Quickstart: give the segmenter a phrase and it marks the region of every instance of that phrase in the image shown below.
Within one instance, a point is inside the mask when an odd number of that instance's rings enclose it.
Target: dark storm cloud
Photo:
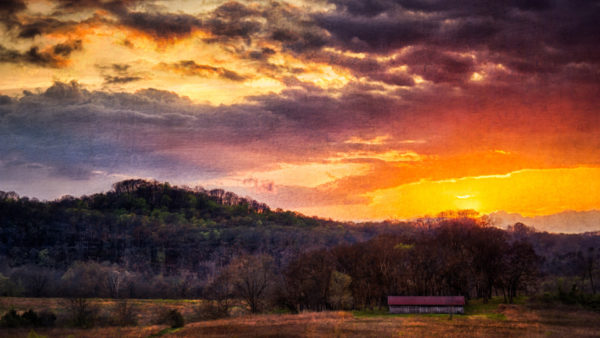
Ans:
[[[338,10],[345,11],[353,15],[358,15],[372,17],[379,14],[389,10],[398,6],[396,1],[390,0],[332,0],[331,3],[334,3],[338,9]]]
[[[413,86],[415,83],[409,73],[391,70],[389,68],[403,64],[397,60],[385,61],[379,61],[371,56],[366,56],[361,58],[343,55],[335,53],[322,51],[311,55],[311,60],[322,62],[332,65],[343,67],[352,71],[353,74],[358,77],[364,77],[372,81],[377,81],[392,85],[401,86]]]
[[[36,46],[31,47],[27,51],[23,52],[5,47],[0,44],[0,63],[14,63],[29,64],[46,67],[53,67],[57,68],[62,67],[72,52],[82,49],[81,39],[58,44],[43,50]]]
[[[435,83],[444,82],[456,82],[460,83],[468,80],[475,69],[475,62],[471,57],[454,55],[450,53],[442,51],[430,49],[417,49],[409,52],[395,60],[400,63],[408,65],[411,72],[420,75],[425,79]]]
[[[70,13],[85,10],[101,9],[109,12],[112,18],[106,17],[91,17],[95,20],[110,25],[121,25],[142,32],[160,40],[189,36],[193,30],[202,26],[201,20],[196,16],[187,14],[163,12],[156,10],[156,7],[152,6],[153,1],[130,0],[58,0],[58,14]],[[31,37],[68,24],[51,18],[44,18],[31,23],[23,24],[20,33],[21,37]],[[141,4],[145,5],[146,11],[135,11],[131,9],[137,4]]]
[[[297,133],[309,135],[317,140],[325,140],[332,135],[349,131],[369,125],[373,127],[384,123],[394,110],[399,107],[399,99],[387,96],[353,91],[349,91],[336,98],[330,96],[325,92],[315,88],[288,90],[279,95],[265,95],[252,98],[261,108],[285,120],[290,133]]]
[[[53,47],[53,54],[65,57],[68,57],[73,51],[80,50],[82,49],[82,45],[81,40],[73,40],[75,41],[71,41],[64,43],[58,44]]]
[[[74,12],[79,11],[83,9],[103,9],[109,11],[113,13],[123,13],[127,11],[129,6],[144,2],[144,0],[57,0],[59,10],[70,12]]]
[[[259,50],[251,51],[248,53],[248,57],[255,60],[266,61],[268,60],[270,56],[276,54],[276,51],[270,48],[265,47]]]
[[[16,14],[28,8],[23,0],[4,0],[0,2],[0,22],[9,28],[10,28],[19,23],[16,17]]]
[[[251,36],[261,31],[264,25],[256,19],[261,17],[260,12],[234,1],[223,4],[210,13],[205,17],[204,28],[211,32],[214,36],[227,39],[230,38],[241,38],[247,40],[247,44],[251,43]]]
[[[80,23],[73,21],[62,21],[55,18],[49,17],[40,17],[31,20],[26,23],[19,23],[19,32],[18,37],[23,38],[33,38],[37,36],[54,32],[58,30],[67,30],[74,27]]]
[[[177,37],[181,37],[190,35],[194,29],[201,26],[201,20],[194,16],[185,14],[162,13],[130,12],[119,14],[120,24],[146,33],[158,39],[167,39]]]
[[[329,39],[326,31],[316,25],[308,15],[296,7],[291,6],[284,2],[270,2],[255,6],[247,6],[238,2],[228,2],[203,16],[203,28],[211,33],[214,37],[205,40],[209,42],[221,42],[240,39],[250,46],[253,41],[269,41],[280,43],[285,50],[297,53],[316,50],[327,45]],[[254,52],[253,56],[258,59],[259,54]]]
[[[13,14],[22,10],[26,9],[25,1],[21,0],[3,0],[0,4],[0,12],[2,13],[9,14]]]
[[[406,47],[434,50],[444,53],[448,52],[475,54],[482,58],[479,62],[492,61],[509,67],[512,71],[529,74],[536,73],[540,74],[559,72],[561,68],[571,63],[591,63],[597,65],[600,61],[600,46],[598,42],[600,27],[597,23],[600,13],[600,7],[597,1],[546,1],[542,0],[520,1],[452,1],[374,0],[365,1],[347,0],[331,0],[337,10],[313,15],[315,22],[332,34],[335,46],[350,51],[385,54],[396,53]],[[430,73],[424,75],[434,80],[460,80],[447,71],[453,67],[445,63],[437,70],[432,70],[437,64],[430,64]]]
[[[439,28],[439,23],[426,21],[416,18],[412,18],[408,16],[388,17],[371,18],[359,16],[334,15],[324,15],[316,17],[317,22],[335,36],[340,43],[342,43],[343,47],[353,51],[367,51],[371,52],[384,53],[411,45],[420,43],[429,38]]]
[[[399,86],[413,86],[415,83],[412,77],[411,78],[408,74],[396,72],[384,72],[380,73],[374,73],[370,74],[370,78],[374,80],[383,82],[387,84]]]

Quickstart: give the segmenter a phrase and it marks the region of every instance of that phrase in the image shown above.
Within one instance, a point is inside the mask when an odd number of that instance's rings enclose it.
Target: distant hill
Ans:
[[[177,187],[162,182],[139,180],[125,180],[115,184],[112,191],[76,198],[69,195],[55,201],[43,202],[9,193],[0,192],[0,253],[10,265],[40,264],[62,269],[79,260],[107,261],[125,265],[132,270],[172,272],[182,269],[201,270],[203,264],[213,264],[216,260],[223,264],[240,253],[268,253],[283,261],[298,252],[367,240],[382,231],[412,231],[409,225],[371,224],[353,225],[301,215],[292,211],[272,210],[265,204],[220,189],[210,190],[199,188]]]
[[[566,211],[554,214],[541,216],[527,217],[521,215],[517,213],[508,213],[504,211],[493,212],[489,215],[493,223],[497,226],[504,228],[507,226],[520,222],[533,227],[537,230],[558,233],[571,233],[600,232],[600,210],[591,210],[589,211]]]

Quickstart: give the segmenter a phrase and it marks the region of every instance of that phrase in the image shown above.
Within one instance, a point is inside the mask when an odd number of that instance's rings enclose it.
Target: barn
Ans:
[[[463,296],[388,296],[388,300],[389,312],[394,314],[409,313],[443,313],[464,314],[464,310],[465,300]]]

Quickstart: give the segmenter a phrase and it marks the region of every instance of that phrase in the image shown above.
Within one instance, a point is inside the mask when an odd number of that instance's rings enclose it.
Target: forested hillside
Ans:
[[[19,197],[12,193],[0,193],[0,254],[8,258],[12,266],[29,263],[64,269],[74,261],[89,260],[104,261],[124,265],[133,270],[169,274],[184,269],[202,271],[205,262],[226,264],[229,258],[238,254],[259,252],[273,255],[283,259],[297,252],[366,240],[375,234],[373,227],[349,226],[336,222],[302,216],[289,211],[271,210],[264,204],[223,191],[172,187],[168,184],[141,180],[129,180],[114,184],[114,191],[77,198],[67,196],[53,202],[42,202]]]
[[[392,294],[423,295],[462,295],[487,299],[495,294],[502,295],[509,301],[520,292],[534,293],[544,289],[595,293],[597,288],[600,237],[594,234],[568,235],[541,233],[519,222],[505,231],[489,225],[486,220],[468,212],[450,213],[412,222],[346,223],[307,217],[290,211],[272,210],[267,205],[220,190],[178,187],[152,181],[128,180],[115,184],[112,191],[79,198],[65,197],[55,201],[45,202],[20,197],[13,193],[0,193],[0,294],[5,295],[53,296],[212,298],[218,303],[235,297],[244,299],[252,312],[274,305],[297,311],[304,309],[363,308],[385,305],[386,296]],[[255,285],[259,289],[249,290],[243,285]]]

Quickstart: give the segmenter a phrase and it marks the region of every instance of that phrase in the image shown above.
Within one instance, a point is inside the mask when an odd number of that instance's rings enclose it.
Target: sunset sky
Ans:
[[[177,1],[95,0],[1,0],[0,5],[0,190],[45,199],[107,191],[114,182],[133,176],[191,186],[218,187],[285,209],[342,220],[405,219],[452,209],[474,209],[482,213],[502,211],[530,217],[563,212],[600,210],[600,2],[585,0],[464,1],[446,0],[310,0],[229,2],[214,0]]]

